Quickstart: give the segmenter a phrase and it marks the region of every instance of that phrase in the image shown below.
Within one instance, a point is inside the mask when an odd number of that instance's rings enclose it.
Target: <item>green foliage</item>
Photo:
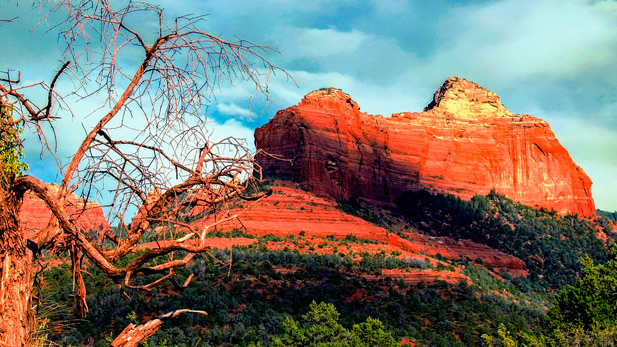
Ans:
[[[405,260],[395,256],[391,256],[387,255],[383,252],[371,254],[367,252],[362,254],[362,258],[358,264],[354,264],[354,268],[362,272],[373,273],[381,273],[381,269],[399,269],[420,268],[424,269],[428,268],[426,262],[413,259]]]
[[[351,345],[386,345],[391,338],[409,338],[420,346],[476,346],[491,343],[495,346],[542,346],[590,345],[588,341],[611,341],[616,329],[608,324],[593,323],[589,329],[575,326],[533,333],[545,315],[551,294],[540,285],[559,282],[554,279],[544,280],[539,275],[553,276],[559,270],[577,280],[575,269],[565,267],[585,263],[585,267],[596,267],[579,260],[585,242],[595,238],[591,231],[594,226],[573,216],[559,217],[549,212],[527,209],[495,194],[459,204],[455,199],[433,200],[444,204],[423,212],[432,216],[424,221],[431,227],[437,225],[437,215],[452,227],[511,251],[521,236],[526,244],[520,254],[535,254],[540,247],[558,248],[537,253],[544,259],[544,265],[535,263],[531,273],[532,281],[500,274],[503,281],[486,269],[463,260],[464,273],[473,280],[472,286],[463,281],[455,286],[444,282],[411,284],[381,276],[381,270],[388,268],[428,268],[430,263],[402,259],[386,253],[360,254],[357,261],[344,254],[304,254],[296,250],[267,250],[267,242],[304,242],[298,236],[280,237],[270,235],[259,237],[256,244],[234,249],[230,277],[229,268],[207,257],[199,258],[178,273],[180,283],[191,274],[196,275],[181,295],[177,295],[178,288],[166,283],[144,296],[132,290],[120,288],[95,269],[87,276],[89,316],[74,329],[52,334],[49,339],[62,345],[88,345],[87,340],[93,338],[103,347],[105,336],[116,336],[130,321],[143,321],[147,317],[180,308],[205,310],[209,316],[182,316],[149,339],[149,346],[165,346],[171,343],[180,346],[270,346],[279,343],[290,345],[340,346]],[[50,270],[45,276],[49,287],[56,287],[56,302],[69,302],[72,294],[70,272]],[[210,252],[224,263],[232,259],[230,250],[214,250]],[[444,215],[447,210],[451,214],[454,208],[460,208],[462,222],[456,222]],[[335,306],[323,306],[303,312],[313,301],[330,303]],[[332,238],[329,244],[357,241]],[[590,253],[597,252],[596,243],[587,243]],[[599,252],[592,258],[597,264],[603,253]],[[380,212],[373,212],[372,217],[386,219]],[[237,230],[224,236],[242,236]],[[561,255],[559,259],[550,259],[551,254]],[[563,240],[560,235],[566,235],[573,240]],[[487,230],[491,230],[490,239],[486,240]],[[567,260],[579,253],[576,261]],[[450,268],[450,263],[439,267]]]
[[[555,297],[554,304],[549,311],[542,328],[526,336],[528,346],[617,346],[617,249],[613,248],[612,253],[612,258],[604,264],[595,265],[590,257],[586,256],[582,258],[583,268],[576,284],[564,287]]]
[[[0,175],[0,185],[6,186],[11,177],[19,177],[28,167],[27,163],[20,162],[23,158],[23,147],[21,142],[20,135],[23,131],[23,128],[17,124],[15,124],[11,114],[11,108],[5,105],[0,105],[0,169],[2,172]]]
[[[342,326],[339,321],[340,315],[335,306],[330,303],[316,303],[314,300],[310,305],[310,311],[306,314],[302,316],[302,322],[298,322],[292,319],[286,319],[282,326],[283,332],[283,336],[275,338],[273,345],[277,347],[292,346],[325,347],[341,347],[345,346],[372,347],[394,347],[399,346],[391,334],[385,331],[382,323],[377,319],[368,317],[366,321],[362,323],[353,325],[352,329],[350,330]]]
[[[128,313],[126,317],[131,323],[131,324],[138,325],[140,324],[139,320],[137,319],[137,315],[135,311],[134,310],[129,313]]]
[[[421,230],[458,239],[469,239],[516,256],[525,261],[530,274],[527,280],[517,280],[522,291],[546,291],[557,290],[566,285],[575,283],[581,265],[580,258],[586,253],[595,261],[601,262],[606,261],[608,253],[603,241],[598,239],[596,225],[575,215],[559,216],[553,211],[539,210],[515,202],[502,195],[492,192],[486,196],[475,196],[470,202],[451,195],[434,194],[424,191],[404,193],[398,202],[400,208],[408,216],[408,221]],[[598,224],[607,235],[609,244],[614,243],[615,235],[606,225]]]
[[[617,222],[617,211],[609,212],[611,211],[605,211],[598,209],[596,211],[598,215],[599,216],[607,218],[612,220],[613,221]]]
[[[539,346],[547,346],[570,347],[574,346],[603,347],[613,347],[617,346],[617,325],[613,324],[607,325],[595,324],[589,329],[585,329],[581,327],[577,327],[555,331],[552,339],[545,339],[543,344],[539,344]]]
[[[249,234],[244,231],[244,229],[239,228],[235,228],[228,232],[220,230],[212,231],[208,232],[206,236],[208,238],[226,238],[224,237],[231,238],[256,238],[256,236]]]
[[[499,346],[508,347],[518,347],[518,342],[512,337],[510,333],[506,328],[504,324],[500,324],[498,328],[498,337],[496,340],[492,335],[484,334],[483,333],[482,337],[487,347],[495,347]]]
[[[592,260],[586,255],[582,260],[583,266],[579,281],[573,286],[565,286],[555,298],[555,303],[549,312],[550,324],[556,329],[581,328],[588,330],[595,326],[615,326],[617,322],[617,249],[613,249],[613,258],[603,265],[594,265]]]
[[[179,269],[177,282],[181,283],[192,273],[194,278],[179,296],[177,288],[166,282],[147,293],[121,288],[96,268],[89,268],[90,276],[85,276],[90,312],[86,320],[74,320],[74,328],[52,331],[49,339],[61,345],[90,346],[92,340],[98,341],[93,346],[106,346],[105,337],[118,335],[131,321],[144,321],[155,315],[182,308],[207,311],[209,316],[184,315],[165,325],[147,341],[150,347],[169,345],[197,347],[216,346],[271,346],[276,338],[283,338],[285,320],[295,321],[298,329],[306,332],[311,323],[307,323],[304,316],[327,327],[334,320],[350,334],[354,334],[364,341],[371,339],[378,342],[383,336],[378,329],[395,338],[409,337],[420,346],[476,346],[482,343],[481,334],[491,334],[498,340],[497,328],[501,323],[515,336],[530,332],[545,312],[517,297],[513,300],[504,295],[469,285],[465,281],[453,286],[444,282],[413,285],[401,283],[381,276],[370,279],[365,278],[358,262],[353,261],[347,256],[328,254],[322,255],[244,247],[233,249],[232,276],[227,275],[229,268],[208,257],[197,257],[187,268]],[[39,294],[52,302],[72,302],[72,279],[69,270],[62,268],[50,268],[44,275],[48,292]],[[340,315],[324,309],[317,311],[333,318],[328,321],[316,314],[308,315],[305,311],[312,301],[333,303]],[[211,253],[223,262],[230,261],[230,251],[213,249]],[[137,279],[139,284],[152,279],[148,277]],[[295,329],[291,325],[286,328],[291,333]],[[378,263],[385,259],[378,255]]]

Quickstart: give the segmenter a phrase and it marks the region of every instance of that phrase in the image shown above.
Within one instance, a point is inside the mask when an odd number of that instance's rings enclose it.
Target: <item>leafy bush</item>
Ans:
[[[302,316],[302,321],[298,322],[290,318],[286,319],[282,326],[283,335],[274,339],[273,346],[278,347],[292,346],[305,347],[337,347],[341,346],[374,347],[397,347],[398,343],[389,332],[384,331],[384,325],[377,319],[368,317],[365,322],[353,325],[351,330],[342,326],[339,321],[340,314],[332,303],[316,303],[314,300],[310,305],[310,311],[306,314]]]
[[[14,123],[10,106],[3,103],[0,106],[0,171],[0,184],[6,185],[5,179],[12,177],[17,177],[21,175],[23,171],[28,170],[28,164],[21,162],[23,155],[23,146],[19,136],[23,131],[23,127]]]
[[[555,298],[555,303],[549,312],[549,320],[554,329],[581,328],[588,330],[595,326],[617,326],[617,249],[613,249],[613,257],[606,264],[594,265],[592,260],[587,255],[582,259],[583,267],[579,281],[573,286],[565,286]]]

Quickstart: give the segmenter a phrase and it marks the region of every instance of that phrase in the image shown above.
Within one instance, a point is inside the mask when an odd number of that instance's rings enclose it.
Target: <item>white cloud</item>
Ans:
[[[414,87],[414,81],[406,80],[384,85],[377,84],[363,79],[359,79],[355,76],[336,72],[329,72],[311,73],[304,71],[290,71],[298,83],[299,88],[291,88],[285,85],[280,85],[276,83],[271,86],[273,97],[283,107],[294,105],[298,103],[304,95],[314,90],[329,87],[334,87],[342,90],[351,96],[358,103],[362,111],[373,114],[389,115],[395,112],[410,111],[420,111],[430,100],[434,91],[427,87]]]
[[[285,45],[279,48],[284,52],[289,52],[293,56],[309,56],[314,58],[325,57],[342,54],[350,54],[357,50],[365,41],[369,39],[369,35],[356,31],[343,32],[332,28],[326,29],[300,28],[288,27],[286,28],[280,28],[281,31],[277,33],[277,37],[283,33],[286,37],[283,43]]]
[[[396,38],[381,36],[361,31],[362,28],[347,31],[343,31],[333,28],[323,29],[301,28],[285,26],[270,35],[270,40],[276,40],[278,46],[282,53],[282,64],[294,64],[299,61],[308,62],[315,67],[311,72],[335,72],[352,75],[359,80],[369,80],[383,84],[394,82],[411,66],[418,66],[418,60],[415,53],[402,48]]]
[[[229,103],[221,102],[216,106],[219,112],[226,116],[230,116],[244,118],[249,118],[251,112],[248,108],[244,108],[232,102]]]
[[[419,1],[351,1],[231,0],[227,1],[203,0],[196,5],[167,0],[160,0],[169,18],[186,13],[210,14],[205,25],[209,32],[232,40],[238,37],[277,47],[283,54],[267,56],[275,63],[290,70],[300,87],[280,77],[270,79],[270,102],[267,106],[263,96],[255,96],[248,105],[247,98],[256,92],[249,82],[235,81],[233,85],[222,84],[212,104],[219,112],[239,119],[212,124],[207,127],[220,134],[239,135],[252,144],[252,131],[244,124],[264,121],[281,108],[297,104],[305,94],[315,89],[331,86],[343,89],[368,113],[388,115],[393,112],[421,110],[446,77],[456,75],[475,81],[499,94],[503,102],[515,112],[530,113],[548,120],[577,163],[585,169],[594,181],[594,193],[599,207],[614,196],[614,183],[608,182],[610,175],[603,171],[615,172],[615,134],[607,129],[607,125],[616,124],[617,100],[614,95],[617,82],[613,77],[617,72],[617,2],[577,0],[515,0],[458,2],[454,5],[440,5]],[[9,67],[22,68],[23,79],[49,79],[54,68],[58,68],[56,38],[36,30],[34,34],[14,35],[26,26],[0,25],[0,41],[13,48],[5,57]],[[80,126],[62,123],[56,129],[67,134],[61,145],[61,154],[70,153],[84,136]],[[36,17],[25,14],[21,17],[27,22]],[[584,125],[576,120],[586,118]],[[422,34],[416,39],[411,33]],[[417,13],[429,9],[432,13]]]
[[[247,127],[237,120],[229,119],[223,123],[211,122],[209,127],[211,136],[210,137],[210,141],[214,142],[219,141],[228,137],[233,137],[245,140],[251,152],[255,150],[254,141],[254,129]]]
[[[450,74],[463,74],[469,78],[482,79],[509,83],[522,80],[531,76],[540,76],[556,78],[574,78],[591,68],[604,66],[614,61],[617,56],[617,21],[614,15],[617,8],[617,3],[613,2],[556,1],[552,0],[541,1],[531,0],[508,0],[487,5],[458,8],[450,11],[440,24],[438,33],[439,47],[438,52],[427,59],[426,73],[443,72]]]

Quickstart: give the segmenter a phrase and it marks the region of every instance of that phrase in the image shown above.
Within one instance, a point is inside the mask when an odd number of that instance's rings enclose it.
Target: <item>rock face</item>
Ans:
[[[559,214],[575,213],[585,216],[595,215],[590,179],[573,161],[564,147],[559,143],[547,122],[534,116],[513,114],[502,105],[497,95],[473,83],[453,76],[439,88],[423,113],[395,113],[391,117],[375,116],[361,112],[358,105],[350,96],[333,87],[308,93],[299,104],[277,112],[276,116],[254,133],[257,148],[271,154],[258,156],[258,161],[265,171],[290,178],[314,192],[328,194],[336,199],[345,200],[355,196],[376,202],[393,203],[403,191],[422,189],[451,193],[466,199],[478,194],[488,194],[492,189],[526,205],[557,210]]]
[[[95,202],[87,202],[73,194],[68,199],[66,209],[69,216],[82,230],[89,231],[97,231],[100,239],[103,231],[111,229],[100,206]],[[24,235],[24,237],[29,238],[36,232],[44,229],[47,225],[51,216],[51,212],[45,203],[34,194],[28,191],[24,196],[19,216]],[[59,189],[54,185],[49,185],[51,191]]]

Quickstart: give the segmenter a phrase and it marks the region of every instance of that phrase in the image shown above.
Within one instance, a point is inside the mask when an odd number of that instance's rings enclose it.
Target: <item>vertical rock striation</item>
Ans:
[[[355,196],[378,202],[393,203],[403,191],[422,189],[451,193],[466,199],[478,194],[488,194],[492,189],[526,205],[557,210],[559,214],[576,213],[586,217],[596,214],[591,191],[591,179],[574,163],[566,149],[560,144],[546,121],[529,115],[513,114],[501,104],[498,96],[474,83],[452,76],[438,89],[429,105],[420,113],[400,113],[387,117],[365,114],[350,96],[335,88],[322,89],[307,94],[299,104],[280,111],[267,124],[255,130],[256,147],[272,155],[258,155],[258,163],[268,172],[293,179],[314,192],[327,194],[337,199],[345,200]],[[280,160],[275,157],[291,159],[291,161]]]

